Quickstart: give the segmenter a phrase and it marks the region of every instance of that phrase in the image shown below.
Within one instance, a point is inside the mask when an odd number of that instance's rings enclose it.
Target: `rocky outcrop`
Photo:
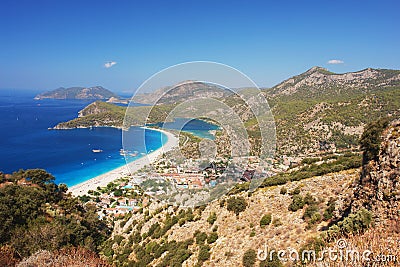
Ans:
[[[400,210],[400,119],[393,122],[384,132],[378,159],[377,161],[371,161],[364,167],[360,178],[355,188],[355,192],[354,201],[352,205],[352,212],[364,207],[372,211],[377,223],[387,219],[394,220],[399,220]]]

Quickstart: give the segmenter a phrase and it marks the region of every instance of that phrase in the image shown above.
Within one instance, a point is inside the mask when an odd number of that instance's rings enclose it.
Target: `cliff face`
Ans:
[[[360,179],[355,189],[355,200],[352,206],[352,210],[354,210],[365,207],[372,211],[378,223],[386,219],[399,220],[400,210],[400,119],[392,123],[384,133],[378,160],[369,162],[363,169]]]

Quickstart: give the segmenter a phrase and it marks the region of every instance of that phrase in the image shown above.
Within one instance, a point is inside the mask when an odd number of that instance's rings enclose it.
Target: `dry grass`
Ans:
[[[15,266],[15,265],[18,261],[18,260],[15,256],[15,250],[10,246],[6,245],[0,247],[0,264],[1,266],[8,267]]]
[[[112,266],[105,261],[99,258],[97,254],[91,251],[81,247],[77,248],[73,247],[74,248],[65,248],[58,251],[52,252],[42,250],[25,259],[16,266],[21,267],[43,266],[50,267],[79,267],[83,266],[88,267],[105,267]]]
[[[343,260],[342,262],[338,261],[329,261],[329,256],[328,259],[322,262],[317,262],[307,265],[310,266],[352,266],[356,267],[369,266],[400,266],[400,223],[397,221],[390,221],[385,224],[387,225],[369,229],[369,230],[362,234],[350,236],[344,239],[347,245],[343,250],[345,254],[347,250],[354,250],[360,252],[360,261]],[[373,253],[368,258],[372,260],[369,262],[362,261],[362,253],[368,250]],[[338,250],[337,243],[330,249]]]

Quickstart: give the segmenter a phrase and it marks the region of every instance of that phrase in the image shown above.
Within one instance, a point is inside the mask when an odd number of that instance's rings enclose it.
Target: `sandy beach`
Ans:
[[[96,190],[97,187],[105,187],[109,183],[120,178],[127,176],[133,173],[154,161],[161,155],[166,152],[171,150],[179,144],[179,140],[171,133],[163,130],[151,128],[153,130],[158,131],[164,133],[167,137],[167,142],[160,148],[128,164],[124,165],[120,167],[86,181],[78,184],[69,188],[68,192],[70,192],[75,196],[81,196],[86,194],[90,190]]]

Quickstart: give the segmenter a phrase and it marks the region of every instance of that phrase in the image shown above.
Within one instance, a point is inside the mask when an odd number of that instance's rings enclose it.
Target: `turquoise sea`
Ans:
[[[169,122],[153,124],[157,126],[165,129],[180,130],[191,133],[196,136],[201,138],[205,138],[213,140],[215,137],[212,132],[219,129],[217,125],[209,123],[203,120],[196,119],[176,118],[174,122]]]
[[[57,123],[75,118],[80,110],[90,103],[90,101],[74,100],[32,100],[36,92],[15,90],[0,90],[0,172],[11,173],[20,169],[37,168],[45,169],[56,177],[56,183],[64,183],[71,186],[112,170],[125,164],[125,159],[120,153],[122,146],[122,130],[106,127],[95,127],[91,129],[48,130],[48,128],[54,127]],[[130,160],[134,160],[140,157],[145,153],[160,148],[167,139],[165,135],[157,131],[147,129],[143,140],[142,128],[132,127],[128,130],[135,135],[137,131],[138,138],[132,138],[131,150],[137,152]],[[190,123],[188,131],[195,131],[200,136],[207,137],[208,130],[213,129],[214,125],[198,122]],[[99,153],[92,152],[100,149]]]

